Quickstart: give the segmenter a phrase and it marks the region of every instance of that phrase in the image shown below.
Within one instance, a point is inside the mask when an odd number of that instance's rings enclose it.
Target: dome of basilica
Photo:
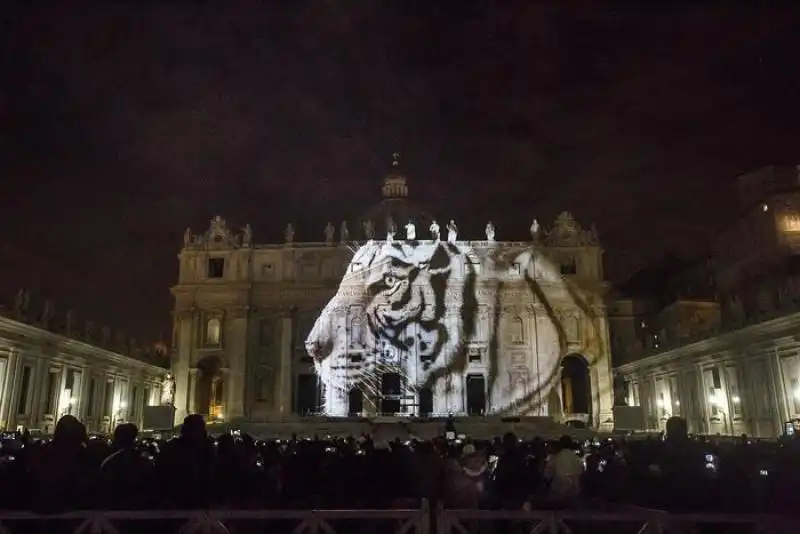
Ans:
[[[408,199],[408,189],[406,176],[400,171],[398,156],[396,153],[391,170],[384,179],[382,189],[383,200],[366,211],[360,216],[356,227],[351,229],[351,235],[357,239],[366,237],[365,227],[371,222],[376,238],[380,239],[385,238],[390,222],[394,222],[399,238],[404,234],[403,227],[410,221],[415,225],[418,236],[427,236],[428,230],[434,218]],[[444,221],[438,221],[440,225],[444,226]]]

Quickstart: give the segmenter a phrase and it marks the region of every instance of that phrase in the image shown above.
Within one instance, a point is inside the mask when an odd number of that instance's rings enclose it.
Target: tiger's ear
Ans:
[[[450,267],[450,254],[440,245],[436,247],[436,248],[428,264],[429,271],[434,274],[449,271]]]

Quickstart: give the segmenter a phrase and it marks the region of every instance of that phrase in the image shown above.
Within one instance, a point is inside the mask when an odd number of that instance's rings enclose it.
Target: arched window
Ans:
[[[509,326],[509,331],[510,341],[516,344],[520,344],[524,342],[524,331],[523,322],[520,317],[514,317],[510,319]]]
[[[364,344],[363,333],[364,335],[362,320],[362,313],[360,307],[354,307],[350,309],[349,346],[352,348],[361,348]]]
[[[221,324],[220,319],[216,318],[212,318],[208,320],[206,330],[206,345],[219,345],[221,337]]]

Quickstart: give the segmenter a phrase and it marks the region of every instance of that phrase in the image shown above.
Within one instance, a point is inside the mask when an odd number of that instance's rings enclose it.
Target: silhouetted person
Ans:
[[[167,442],[156,464],[156,470],[159,490],[163,495],[166,506],[181,509],[196,509],[207,508],[210,504],[210,495],[215,459],[213,444],[208,438],[205,423],[201,415],[193,414],[186,417],[180,431],[180,437]]]
[[[136,440],[138,433],[137,427],[131,423],[127,423],[118,426],[115,430],[112,445],[114,452],[104,460],[100,467],[101,475],[102,501],[106,508],[119,510],[146,507],[149,502],[149,493],[152,489],[152,465],[136,447]]]
[[[569,506],[582,494],[582,478],[584,471],[582,459],[576,453],[574,442],[569,436],[562,436],[554,447],[555,451],[548,458],[544,477],[549,480],[548,501],[555,506]]]
[[[520,449],[517,437],[511,432],[504,434],[502,441],[502,452],[499,456],[497,466],[494,474],[492,486],[499,508],[518,510],[534,491],[534,483],[528,476],[524,452]]]
[[[86,452],[87,436],[85,426],[72,415],[65,415],[57,423],[52,441],[38,451],[35,458],[31,458],[31,470],[34,481],[32,496],[34,505],[39,511],[56,513],[67,510],[86,509],[92,506],[90,490],[95,482]]]

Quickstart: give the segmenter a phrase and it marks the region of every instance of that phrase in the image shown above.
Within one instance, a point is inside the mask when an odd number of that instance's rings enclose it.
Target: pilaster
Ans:
[[[186,412],[181,419],[187,415],[196,413],[197,408],[196,405],[196,389],[199,370],[196,368],[190,368],[186,374],[188,385],[188,403],[185,408]]]
[[[188,413],[193,413],[194,396],[190,392],[190,374],[191,361],[195,343],[196,313],[194,309],[177,312],[177,356],[174,361],[173,373],[175,384],[174,404],[176,424],[181,423]]]
[[[19,390],[22,379],[22,372],[23,358],[21,354],[18,350],[12,349],[9,352],[2,386],[4,391],[0,404],[0,426],[13,431],[12,425],[16,423],[16,406],[14,401],[19,395]]]
[[[292,411],[292,384],[293,380],[292,371],[293,354],[292,339],[292,318],[286,315],[281,321],[280,346],[280,358],[278,363],[279,375],[279,386],[276,390],[276,406],[281,417],[285,418],[291,415]]]
[[[235,420],[243,417],[246,385],[244,380],[247,362],[248,334],[248,324],[250,312],[250,306],[244,306],[230,311],[229,335],[225,341],[225,350],[229,368],[224,370],[224,384],[227,389],[226,398],[225,416],[227,420]]]

